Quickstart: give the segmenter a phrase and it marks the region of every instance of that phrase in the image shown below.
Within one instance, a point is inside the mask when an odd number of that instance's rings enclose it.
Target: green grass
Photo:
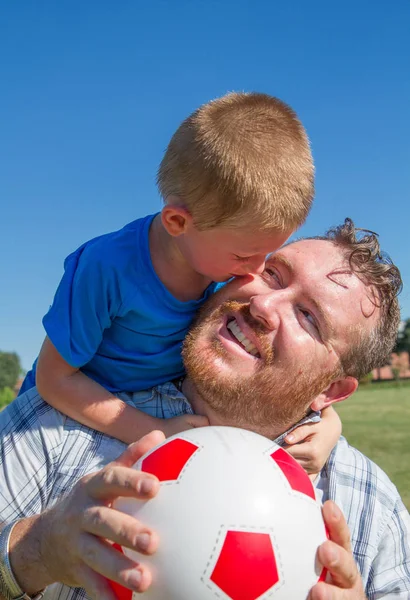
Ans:
[[[407,508],[410,509],[410,470],[409,466],[410,450],[410,385],[390,386],[380,386],[374,384],[361,387],[355,395],[346,401],[335,406],[342,420],[343,426],[343,434],[351,444],[360,450],[375,462],[386,472],[397,487]]]

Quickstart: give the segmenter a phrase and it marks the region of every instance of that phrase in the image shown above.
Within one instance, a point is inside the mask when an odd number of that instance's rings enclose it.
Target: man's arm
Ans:
[[[132,517],[111,508],[112,501],[119,495],[144,499],[153,497],[159,491],[159,481],[153,476],[130,468],[143,454],[165,438],[161,432],[153,432],[128,448],[119,458],[94,474],[88,475],[79,480],[70,493],[50,509],[41,514],[18,521],[10,536],[9,553],[11,566],[15,577],[21,588],[31,596],[51,583],[60,582],[73,587],[83,587],[92,598],[104,600],[116,600],[107,579],[111,579],[124,586],[139,592],[145,591],[151,583],[151,573],[147,567],[136,563],[115,549],[105,539],[145,554],[151,554],[157,549],[158,539],[155,533]]]

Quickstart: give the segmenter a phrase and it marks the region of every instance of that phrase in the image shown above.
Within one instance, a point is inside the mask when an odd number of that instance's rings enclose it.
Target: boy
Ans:
[[[294,112],[280,100],[263,94],[233,93],[202,106],[182,123],[172,138],[159,168],[158,185],[165,204],[162,212],[130,223],[119,231],[98,237],[84,244],[65,260],[65,272],[52,305],[43,322],[47,335],[38,358],[23,385],[23,391],[36,384],[42,397],[57,409],[86,425],[129,443],[154,429],[160,429],[168,436],[188,428],[208,424],[204,417],[188,415],[168,420],[155,418],[130,406],[115,396],[122,391],[138,391],[182,376],[181,344],[197,309],[215,289],[216,284],[232,277],[263,272],[266,255],[282,245],[305,220],[313,198],[314,167],[306,134]]]

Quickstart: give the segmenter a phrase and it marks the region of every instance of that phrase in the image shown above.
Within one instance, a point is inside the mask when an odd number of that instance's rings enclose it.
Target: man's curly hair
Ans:
[[[344,224],[330,229],[325,235],[309,239],[317,239],[328,240],[342,248],[351,271],[367,286],[371,289],[372,300],[375,306],[380,309],[380,316],[377,325],[370,334],[359,332],[348,353],[341,357],[341,367],[344,375],[351,376],[359,379],[374,369],[387,364],[396,343],[400,319],[400,310],[397,297],[402,288],[402,281],[399,269],[393,263],[388,255],[381,251],[377,233],[368,230],[356,228],[351,218],[346,218]]]

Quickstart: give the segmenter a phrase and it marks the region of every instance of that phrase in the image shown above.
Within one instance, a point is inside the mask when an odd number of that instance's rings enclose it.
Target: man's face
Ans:
[[[278,251],[268,259],[263,274],[239,278],[228,284],[206,304],[197,324],[187,338],[184,349],[184,360],[187,371],[205,401],[219,414],[239,421],[237,425],[255,428],[262,432],[265,423],[276,422],[280,432],[299,420],[309,408],[319,409],[326,405],[317,397],[338,377],[340,358],[347,350],[358,331],[368,332],[379,315],[371,304],[366,286],[349,270],[340,249],[331,242],[319,240],[306,240],[291,244]]]

